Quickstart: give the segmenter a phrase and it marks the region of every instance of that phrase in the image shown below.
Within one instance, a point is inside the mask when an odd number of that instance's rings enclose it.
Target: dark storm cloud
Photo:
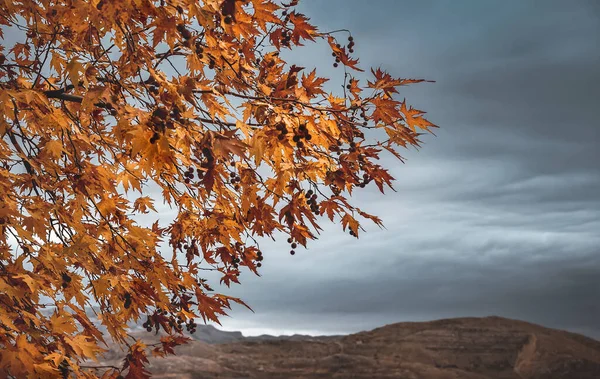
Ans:
[[[327,225],[323,238],[290,258],[285,242],[265,243],[262,248],[267,252],[261,278],[242,277],[244,285],[229,290],[255,307],[255,315],[236,307],[231,319],[223,319],[225,328],[243,330],[248,333],[285,332],[340,333],[372,328],[388,323],[460,316],[497,315],[517,318],[600,337],[600,309],[597,304],[600,293],[600,122],[600,15],[597,1],[337,1],[305,1],[303,10],[323,31],[347,28],[353,32],[363,67],[381,66],[396,76],[435,79],[436,84],[422,84],[403,89],[401,95],[417,108],[426,110],[430,120],[440,125],[435,137],[425,136],[422,150],[405,152],[406,166],[387,159],[399,191],[382,197],[371,187],[356,196],[359,207],[383,217],[387,230],[365,224],[369,232],[356,240]],[[333,69],[326,49],[317,48],[300,57],[325,68],[321,75],[341,75]]]

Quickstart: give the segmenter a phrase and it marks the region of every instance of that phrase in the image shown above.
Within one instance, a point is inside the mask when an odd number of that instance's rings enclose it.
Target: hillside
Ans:
[[[393,324],[372,330],[345,336],[325,337],[297,336],[291,339],[283,337],[245,338],[239,334],[232,335],[213,329],[210,343],[220,339],[221,333],[234,342],[211,344],[198,340],[177,349],[178,355],[163,359],[151,359],[150,368],[156,379],[179,378],[362,378],[450,379],[454,378],[477,379],[575,379],[600,379],[600,342],[577,334],[547,328],[525,322],[496,317],[450,319],[427,322]],[[117,363],[122,356],[114,350],[107,354],[107,363]]]

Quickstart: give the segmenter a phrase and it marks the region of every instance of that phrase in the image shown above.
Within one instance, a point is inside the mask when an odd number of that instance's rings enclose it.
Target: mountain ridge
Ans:
[[[444,319],[425,322],[400,322],[353,334],[336,336],[287,336],[245,337],[240,333],[224,332],[210,325],[212,344],[200,340],[201,335],[187,345],[176,348],[177,355],[161,359],[150,358],[149,369],[157,379],[178,378],[346,378],[475,379],[600,379],[600,341],[574,333],[545,327],[531,323],[494,316]],[[122,358],[113,349],[105,363],[117,365]],[[151,333],[140,333],[136,335],[150,342],[159,337]],[[217,343],[219,332],[228,333],[230,341]]]

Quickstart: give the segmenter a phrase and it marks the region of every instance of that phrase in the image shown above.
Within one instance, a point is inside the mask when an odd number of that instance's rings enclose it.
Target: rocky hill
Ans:
[[[345,336],[323,337],[297,336],[293,338],[280,337],[244,338],[241,334],[229,335],[233,342],[212,344],[198,340],[177,348],[177,355],[162,359],[151,359],[149,368],[157,379],[176,378],[190,379],[195,378],[366,378],[445,379],[457,378],[474,379],[600,379],[600,342],[577,334],[546,328],[525,322],[496,317],[450,319],[428,322],[391,324],[374,330]],[[120,364],[121,352],[113,350],[106,355],[106,363]],[[211,343],[219,338],[221,332],[213,327]]]

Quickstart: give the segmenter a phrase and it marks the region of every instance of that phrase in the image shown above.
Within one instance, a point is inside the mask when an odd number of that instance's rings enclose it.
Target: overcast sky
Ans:
[[[352,31],[362,68],[380,65],[394,76],[433,79],[436,83],[418,84],[402,91],[409,103],[428,112],[429,119],[442,127],[424,138],[424,147],[405,152],[406,164],[389,159],[398,192],[381,196],[373,185],[356,197],[357,206],[383,217],[387,230],[370,225],[359,240],[341,232],[337,226],[328,225],[323,237],[290,257],[285,241],[260,245],[266,255],[260,278],[242,274],[242,284],[226,292],[243,298],[255,309],[255,314],[237,306],[228,318],[223,318],[223,328],[251,334],[311,333],[316,334],[348,333],[403,321],[418,321],[450,317],[500,315],[579,332],[600,338],[600,105],[600,1],[480,1],[389,1],[307,0],[301,8],[322,31],[347,28]],[[343,75],[331,67],[331,57],[326,48],[315,47],[294,56],[308,68],[324,66],[321,75]]]
[[[436,80],[405,88],[401,93],[413,107],[427,111],[429,120],[440,126],[435,136],[425,135],[422,149],[405,151],[406,165],[389,158],[397,191],[382,196],[373,185],[357,193],[355,205],[384,219],[386,230],[365,223],[367,231],[358,240],[341,232],[339,225],[326,224],[323,237],[291,257],[285,238],[275,243],[264,241],[260,245],[265,254],[260,278],[246,272],[241,275],[242,284],[222,291],[245,300],[256,312],[237,307],[221,322],[226,330],[241,330],[245,335],[306,333],[315,334],[351,333],[401,321],[419,321],[450,317],[499,315],[583,333],[600,339],[600,19],[600,1],[594,0],[471,0],[388,0],[303,0],[300,9],[323,31],[347,28],[353,32],[356,53],[364,69],[380,66],[395,76]],[[288,59],[307,68],[319,67],[319,75],[333,77],[332,86],[344,79],[342,70],[332,68],[332,57],[325,43],[293,53]]]

